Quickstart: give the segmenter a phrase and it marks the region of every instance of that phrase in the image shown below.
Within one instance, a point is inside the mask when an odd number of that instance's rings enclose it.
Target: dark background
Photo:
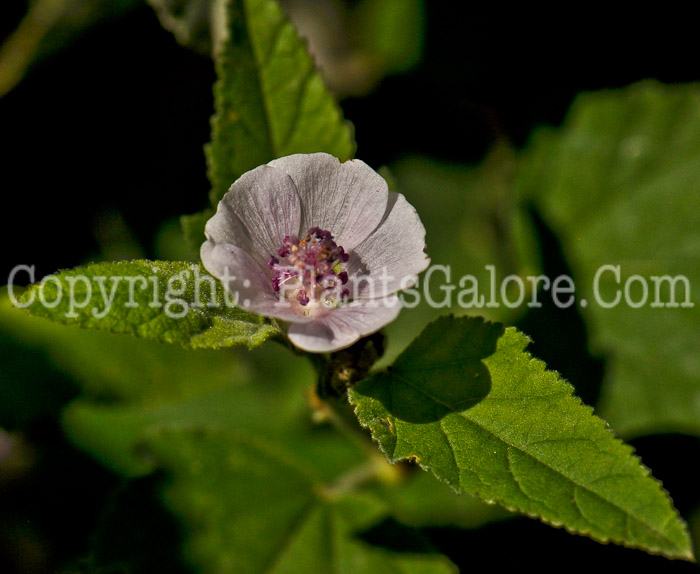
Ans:
[[[160,222],[204,208],[208,190],[202,146],[209,138],[209,118],[213,110],[211,87],[215,77],[211,60],[179,46],[168,31],[163,30],[151,9],[145,5],[120,18],[99,23],[59,51],[36,65],[22,83],[0,102],[0,127],[4,148],[1,162],[4,225],[0,226],[5,276],[15,264],[36,264],[38,278],[62,268],[75,266],[97,251],[94,226],[107,213],[118,212],[150,254],[154,233]],[[622,86],[652,76],[667,83],[700,80],[695,34],[682,31],[695,20],[677,13],[668,24],[659,13],[644,21],[609,22],[610,14],[569,17],[511,15],[503,6],[487,14],[445,2],[427,2],[427,46],[422,64],[409,74],[386,78],[371,95],[342,101],[346,117],[356,125],[357,156],[376,168],[408,153],[421,153],[462,162],[477,162],[497,136],[523,146],[535,125],[560,123],[577,92]],[[0,7],[0,36],[14,28],[26,8],[26,3],[11,0]]]
[[[163,222],[205,207],[208,190],[202,145],[209,140],[209,118],[213,110],[211,87],[215,77],[211,60],[179,46],[168,31],[163,30],[151,9],[144,5],[120,18],[102,22],[35,67],[16,89],[0,100],[2,198],[0,234],[5,278],[16,264],[36,265],[37,278],[99,256],[106,221],[118,214],[142,246],[144,256],[153,257],[154,233]],[[478,161],[497,138],[505,137],[522,147],[536,126],[560,124],[576,93],[621,86],[650,77],[669,83],[700,80],[696,31],[690,15],[583,13],[583,6],[569,5],[570,14],[513,15],[504,4],[487,14],[451,3],[427,2],[427,47],[422,64],[409,74],[385,78],[371,95],[341,101],[346,117],[355,124],[359,158],[376,167],[415,152],[469,164]],[[111,500],[118,479],[66,445],[50,421],[28,430],[53,456],[23,484],[0,494],[0,512],[28,512],[58,562],[84,553],[101,507]],[[522,517],[470,533],[441,529],[426,531],[432,542],[466,570],[486,561],[490,567],[536,565],[544,571],[575,571],[580,568],[623,566],[644,571],[697,571],[695,567],[615,547],[599,545]],[[532,350],[553,367],[569,374],[588,403],[594,401],[604,364],[585,353],[585,327],[574,309],[563,315],[545,309],[523,319],[522,328],[541,344]],[[632,441],[642,458],[673,495],[677,508],[686,518],[700,503],[696,471],[684,461],[699,459],[700,441],[691,437],[659,436]],[[162,556],[177,539],[163,510],[155,507],[149,510],[153,526],[131,534],[130,551]],[[26,10],[26,2],[4,2],[0,8],[0,37],[12,31]],[[565,265],[553,236],[540,225],[545,264],[555,272]],[[139,505],[154,505],[150,481],[142,481],[122,496],[135,498]],[[396,545],[395,527],[389,523],[366,535],[376,541]],[[83,506],[66,505],[79,491]],[[0,572],[12,568],[10,558],[4,565],[0,546]],[[570,352],[547,352],[556,343]],[[554,325],[561,327],[548,348]],[[56,465],[64,471],[55,477]]]

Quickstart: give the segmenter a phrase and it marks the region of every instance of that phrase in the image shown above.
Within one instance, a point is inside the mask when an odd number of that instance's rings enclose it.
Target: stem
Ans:
[[[341,398],[347,396],[347,390],[352,387],[367,376],[371,368],[384,353],[385,343],[385,336],[381,331],[362,339],[348,348],[333,353],[321,364],[316,364],[318,376],[317,393],[322,400],[331,397]]]
[[[346,396],[340,397],[327,397],[323,400],[315,391],[311,390],[312,395],[311,399],[320,420],[326,421],[333,425],[334,427],[354,441],[357,445],[373,457],[379,454],[377,447],[372,441],[370,434],[361,427],[358,422],[351,404],[348,401]]]
[[[368,461],[352,468],[332,483],[327,485],[322,488],[322,495],[329,499],[335,499],[341,497],[345,494],[356,491],[372,481],[377,480],[388,483],[394,483],[404,478],[400,468],[394,467],[382,457],[374,457]]]
[[[373,364],[382,356],[384,349],[384,333],[376,333],[357,342],[349,348],[327,355],[307,355],[314,365],[318,376],[316,388],[312,393],[311,400],[320,418],[329,422],[338,430],[353,440],[367,455],[376,472],[377,465],[381,465],[386,475],[386,468],[394,469],[386,461],[373,441],[369,432],[360,426],[353,408],[348,399],[348,389],[367,376]]]
[[[325,496],[331,499],[337,498],[349,492],[352,492],[374,479],[377,473],[374,463],[368,462],[351,469],[346,473],[340,476],[337,480],[332,483],[327,485],[322,489]]]
[[[275,337],[275,340],[291,349],[295,354],[302,354],[310,360],[317,374],[317,383],[315,389],[311,389],[309,398],[317,419],[331,423],[336,429],[350,438],[367,454],[373,475],[381,477],[388,482],[393,482],[402,474],[400,469],[389,464],[372,439],[370,433],[360,426],[353,408],[348,399],[348,390],[367,376],[372,366],[384,354],[385,336],[381,331],[362,339],[350,347],[330,354],[302,353],[292,345],[285,336]]]

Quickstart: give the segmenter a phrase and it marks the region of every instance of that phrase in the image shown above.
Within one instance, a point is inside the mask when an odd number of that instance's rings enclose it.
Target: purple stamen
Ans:
[[[320,301],[327,305],[333,306],[333,302],[338,300],[338,290],[341,285],[347,284],[349,278],[343,264],[348,261],[349,256],[342,247],[336,244],[330,231],[324,230],[318,227],[312,227],[299,238],[294,235],[285,237],[278,251],[279,259],[272,255],[267,265],[276,273],[272,279],[273,288],[276,293],[284,294],[285,298],[293,297],[304,307],[308,306],[311,300]],[[340,295],[341,300],[349,297],[349,292],[346,288]]]

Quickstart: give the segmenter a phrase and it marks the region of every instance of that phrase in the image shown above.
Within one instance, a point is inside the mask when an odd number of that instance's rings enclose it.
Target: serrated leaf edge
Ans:
[[[531,342],[530,338],[513,327],[509,327],[505,330],[517,333],[524,343],[518,352],[526,354],[528,366],[535,365],[537,369],[556,378],[566,386],[568,393],[561,398],[575,400],[577,405],[587,410],[590,417],[596,419],[598,425],[611,434],[614,441],[622,447],[639,465],[645,478],[653,480],[672,508],[674,508],[670,494],[659,480],[652,476],[650,469],[643,464],[640,457],[634,454],[634,449],[615,435],[605,420],[595,415],[593,407],[583,403],[574,393],[575,388],[555,371],[546,369],[545,363],[525,350]],[[538,520],[553,527],[562,528],[570,533],[584,535],[598,542],[605,544],[612,542],[628,548],[642,549],[648,553],[695,562],[695,558],[692,544],[690,544],[687,551],[678,550],[672,554],[657,546],[641,546],[629,544],[624,540],[617,541],[612,538],[595,534],[589,530],[573,528],[563,522],[549,519],[504,502],[498,498],[490,499],[482,497],[476,491],[475,495],[488,503],[496,502],[511,512],[522,514]],[[360,403],[353,403],[349,392],[348,399],[361,426],[369,430],[373,440],[391,464],[404,460],[411,461],[419,465],[423,470],[430,471],[433,476],[445,484],[458,495],[471,494],[451,484],[444,478],[439,476],[416,455],[407,455],[398,459],[384,448],[374,431],[373,424],[385,420],[377,418],[363,422],[359,415]],[[538,463],[570,482],[576,487],[582,488],[599,499],[623,512],[628,520],[629,514],[626,510],[609,501],[555,469],[514,445],[507,443],[501,436],[497,439],[526,456],[532,458]],[[686,537],[689,536],[687,524],[677,513],[669,515],[666,523],[674,518],[678,520]],[[663,538],[668,539],[655,528],[637,519],[639,524]],[[489,430],[473,420],[466,419],[491,435]],[[576,503],[577,511],[585,521],[589,522],[581,512]],[[512,479],[518,484],[517,477],[511,472]],[[453,413],[460,413],[445,405]],[[387,367],[378,372],[389,372]],[[450,451],[454,456],[454,451],[450,444]],[[444,317],[456,318],[453,314]],[[391,426],[396,425],[392,419]]]

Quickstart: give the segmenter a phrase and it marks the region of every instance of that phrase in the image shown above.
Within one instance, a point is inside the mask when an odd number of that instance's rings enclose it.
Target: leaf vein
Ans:
[[[261,571],[264,572],[273,572],[283,557],[285,552],[292,543],[296,535],[301,530],[301,526],[315,508],[317,503],[316,499],[312,498],[305,504],[289,524],[277,547],[270,553],[268,558]]]

